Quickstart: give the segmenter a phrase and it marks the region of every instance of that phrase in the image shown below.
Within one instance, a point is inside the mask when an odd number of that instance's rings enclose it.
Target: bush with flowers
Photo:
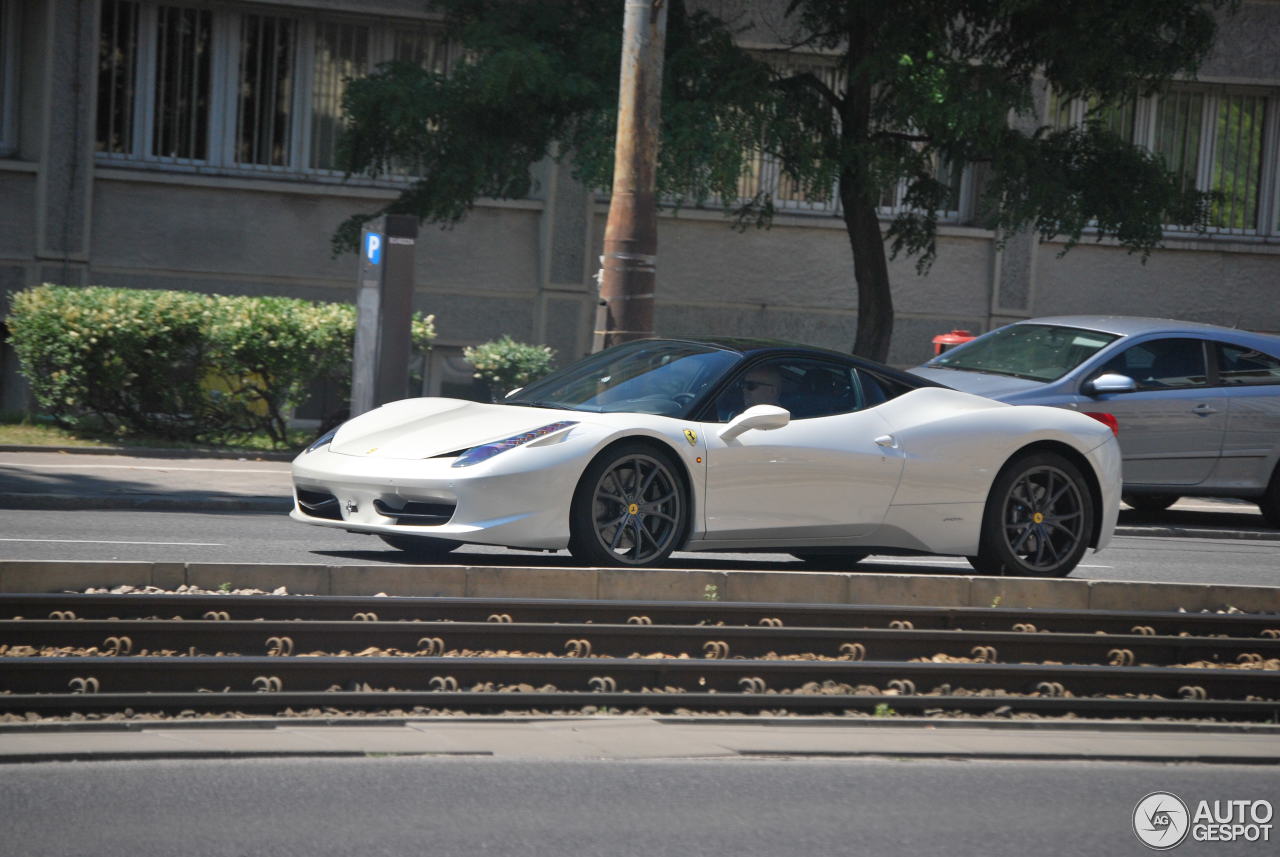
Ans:
[[[12,344],[39,406],[64,426],[95,425],[122,435],[144,435],[186,441],[226,443],[263,433],[277,446],[287,446],[287,415],[305,400],[309,385],[326,377],[348,384],[356,315],[354,306],[276,297],[225,296],[173,291],[46,285],[14,294],[6,322]],[[435,334],[432,316],[414,315],[411,335],[416,350],[428,349]]]

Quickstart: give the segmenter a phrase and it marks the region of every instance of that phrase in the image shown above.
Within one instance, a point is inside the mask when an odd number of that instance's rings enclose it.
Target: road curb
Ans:
[[[169,494],[143,494],[119,496],[74,496],[28,493],[8,493],[0,501],[0,508],[23,510],[121,510],[199,512],[227,512],[288,513],[293,507],[292,498],[286,496],[276,497],[253,496],[237,497],[211,497],[204,495],[186,497]]]
[[[288,594],[302,595],[584,599],[614,601],[717,601],[765,604],[817,603],[1149,611],[1236,611],[1280,614],[1280,586],[1247,586],[913,574],[877,574],[857,572],[636,570],[611,568],[432,565],[348,565],[98,561],[0,560],[0,592],[55,592],[152,587],[171,592],[183,586],[209,591],[244,589],[270,591],[283,587]]]
[[[1114,532],[1116,536],[1150,537],[1174,537],[1218,539],[1280,541],[1280,530],[1240,529],[1224,529],[1201,527],[1187,527],[1164,525],[1151,525],[1147,526],[1117,526]]]
[[[211,459],[291,461],[297,456],[298,452],[277,451],[197,449],[175,449],[142,447],[74,446],[52,446],[9,444],[0,444],[0,452],[25,452],[136,457],[140,458],[191,459],[205,458]]]
[[[510,731],[519,730],[546,747],[545,758],[655,758],[649,743],[658,738],[669,749],[658,758],[710,760],[793,758],[830,759],[875,758],[1108,761],[1275,765],[1280,762],[1280,746],[1274,739],[1275,727],[1242,728],[1212,724],[999,721],[952,718],[827,719],[817,724],[811,718],[635,717],[616,716],[508,717],[389,717],[355,718],[324,716],[208,722],[161,720],[97,723],[16,724],[14,729],[0,728],[0,765],[64,761],[319,757],[364,757],[376,746],[379,755],[510,758]],[[602,752],[600,727],[606,728],[609,753]],[[637,753],[628,756],[629,739],[636,739]],[[298,747],[300,737],[311,745]]]

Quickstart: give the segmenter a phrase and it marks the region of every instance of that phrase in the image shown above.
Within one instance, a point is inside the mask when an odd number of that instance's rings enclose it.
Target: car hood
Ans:
[[[911,373],[954,389],[1004,401],[1024,394],[1042,391],[1047,385],[1043,382],[1003,375],[970,371],[934,368],[925,365],[911,369]]]
[[[394,402],[350,420],[340,428],[330,445],[330,451],[338,454],[389,459],[422,459],[460,451],[564,420],[581,420],[584,414],[573,411],[479,403],[445,398],[418,398]]]

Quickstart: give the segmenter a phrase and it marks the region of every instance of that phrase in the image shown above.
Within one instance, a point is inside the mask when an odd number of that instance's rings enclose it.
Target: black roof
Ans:
[[[945,385],[875,361],[848,353],[826,348],[781,340],[745,337],[710,336],[706,337],[654,337],[652,341],[671,341],[701,344],[738,352],[750,359],[782,354],[793,355],[806,355],[821,358],[841,360],[895,379],[913,386],[945,387]]]

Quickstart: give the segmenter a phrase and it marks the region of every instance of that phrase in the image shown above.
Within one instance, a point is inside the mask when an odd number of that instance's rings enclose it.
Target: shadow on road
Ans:
[[[469,551],[464,546],[450,553],[445,562],[424,562],[398,550],[341,551],[327,550],[310,551],[316,556],[399,565],[462,565],[467,566],[548,568],[580,565],[566,550],[555,554],[510,551],[494,553]],[[775,555],[756,560],[737,555],[727,556],[711,553],[703,554],[681,553],[675,557],[676,562],[664,567],[678,570],[717,571],[810,571],[800,560],[775,559]],[[835,570],[883,574],[928,574],[959,575],[972,574],[973,570],[967,563],[947,566],[908,563],[905,559],[890,563],[877,561],[872,558],[847,568]]]

